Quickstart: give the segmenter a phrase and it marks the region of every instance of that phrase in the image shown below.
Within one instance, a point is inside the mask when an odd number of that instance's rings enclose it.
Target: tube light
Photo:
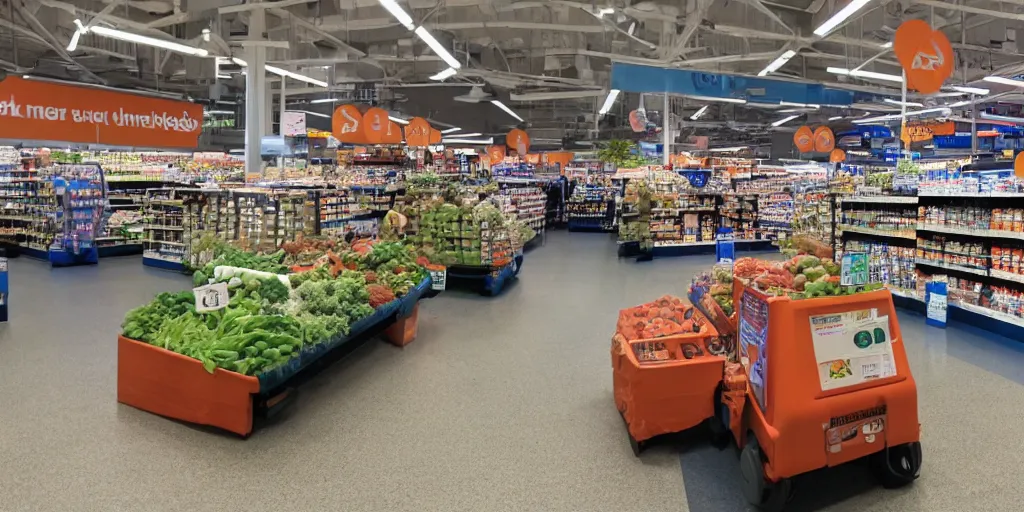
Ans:
[[[903,106],[914,107],[922,107],[925,106],[921,103],[908,101],[908,102],[901,101],[888,98],[882,99],[886,103]]]
[[[791,115],[793,116],[788,116],[784,118],[774,122],[772,124],[773,127],[777,127],[788,122],[797,118],[801,116],[797,115]]]
[[[232,115],[236,113],[234,111],[226,110],[209,110],[204,112],[204,115]]]
[[[410,15],[403,10],[394,0],[378,0],[382,7],[389,11],[399,22],[409,30],[414,30],[415,26],[413,20]]]
[[[74,52],[77,48],[78,43],[82,33],[80,30],[76,30],[73,34],[68,45],[66,49],[69,52]],[[80,21],[76,19],[75,21],[80,25]]]
[[[802,113],[807,109],[796,108],[792,108],[794,109],[788,109],[778,110],[775,112],[780,113]]]
[[[612,14],[616,11],[612,8],[601,8],[598,13],[598,17],[603,17],[604,15],[611,14]]]
[[[599,112],[599,115],[603,115],[608,113],[614,104],[617,98],[621,91],[617,89],[611,89],[602,106]]]
[[[458,144],[481,145],[488,145],[493,144],[494,140],[493,137],[485,139],[464,139],[456,138],[442,139],[442,144]]]
[[[740,151],[744,150],[748,148],[747,146],[742,146],[738,147],[731,147],[713,148],[707,150],[710,152],[733,152]]]
[[[828,118],[829,121],[833,121],[842,119],[845,117],[843,116],[835,116]]]
[[[757,76],[765,76],[776,71],[783,66],[796,55],[796,52],[792,50],[788,50],[767,65],[764,69],[759,72]]]
[[[898,115],[887,115],[875,117],[858,119],[853,121],[854,124],[864,124],[898,119],[902,117]]]
[[[230,79],[232,78],[231,75],[223,74],[218,74],[215,76],[219,79]]]
[[[394,122],[399,124],[406,125],[410,124],[410,121],[392,116],[389,116],[389,119]]]
[[[477,132],[473,132],[475,133],[460,133],[453,136],[455,137],[464,138],[477,137],[482,136],[482,134]]]
[[[297,112],[304,113],[308,115],[325,118],[330,118],[333,116],[329,115],[311,111],[305,110],[296,110],[292,112]]]
[[[491,103],[504,111],[519,121],[524,123],[524,120],[512,110],[499,100],[492,100]]]
[[[265,67],[266,71],[276,74],[283,77],[289,77],[294,79],[300,81],[327,88],[329,83],[280,68],[274,66],[266,65]]]
[[[459,61],[452,56],[424,27],[420,26],[415,29],[415,34],[429,46],[434,52],[438,56],[448,64],[452,68],[457,70],[461,68]]]
[[[169,41],[127,32],[102,26],[95,26],[86,28],[85,32],[92,32],[102,36],[129,42],[162,48],[168,50],[195,56],[205,57],[209,54],[207,50]]]
[[[691,114],[690,119],[695,121],[699,118],[706,112],[709,107],[707,106],[703,106],[696,112],[692,115]]]
[[[891,41],[889,42],[883,43],[879,46],[884,49],[892,48],[893,46],[893,42]]]
[[[981,88],[962,86],[949,86],[949,88],[960,92],[972,94],[983,95],[988,95],[991,91],[988,89]]]
[[[712,97],[704,96],[688,95],[687,97],[694,99],[706,101],[715,101],[731,103],[740,104],[745,104],[748,102],[744,99],[733,98],[725,97]]]
[[[983,119],[995,121],[1001,121],[1015,123],[1024,123],[1024,118],[1005,116],[990,114],[986,112],[983,112],[978,115]]]
[[[335,98],[321,98],[323,99],[318,99],[309,101],[310,105],[311,104],[334,103],[339,101],[339,99]]]
[[[1019,87],[1024,87],[1024,81],[1010,79],[1008,78],[996,76],[988,76],[983,78],[984,81],[1006,85],[1014,86]]]
[[[835,14],[816,29],[814,30],[814,34],[820,37],[823,37],[834,29],[840,24],[845,21],[855,13],[866,5],[871,0],[852,0],[846,6]]]
[[[844,68],[832,67],[827,67],[827,72],[835,74],[852,76],[862,78],[870,78],[878,80],[889,81],[900,83],[904,82],[902,76],[862,70],[852,70]]]
[[[791,102],[781,101],[779,103],[780,106],[788,106],[808,108],[819,109],[821,106],[817,104],[808,104]]]
[[[442,81],[447,79],[457,74],[457,69],[450,67],[428,78],[431,80],[438,81]]]
[[[970,105],[973,102],[969,101],[959,101],[945,106],[952,108],[956,108]]]
[[[454,128],[449,128],[441,131],[440,133],[445,134],[447,134],[457,132],[461,130],[461,128],[457,127],[452,127]]]

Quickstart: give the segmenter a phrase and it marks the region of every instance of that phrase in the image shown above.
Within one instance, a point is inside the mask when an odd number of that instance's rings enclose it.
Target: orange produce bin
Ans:
[[[716,354],[721,353],[717,331],[698,311],[692,310],[700,332],[626,341],[620,332],[612,338],[611,354],[613,373],[613,387],[616,406],[625,420],[634,453],[639,454],[645,441],[656,436],[689,429],[714,416],[716,390],[722,379],[725,357]],[[663,359],[657,361],[641,360],[637,354],[651,354],[654,346],[659,348],[657,356]]]
[[[781,510],[790,492],[790,477],[870,456],[872,468],[887,487],[907,484],[918,476],[921,460],[917,395],[890,292],[885,290],[798,300],[769,296],[745,286],[737,300],[738,327],[737,352],[748,379],[743,422],[729,421],[737,444],[743,448],[740,460],[746,498],[766,510]]]
[[[253,396],[261,390],[257,377],[243,375],[218,368],[212,374],[206,371],[198,360],[142,342],[119,336],[118,345],[117,393],[119,402],[160,415],[199,424],[217,427],[244,436],[252,433],[253,409]]]

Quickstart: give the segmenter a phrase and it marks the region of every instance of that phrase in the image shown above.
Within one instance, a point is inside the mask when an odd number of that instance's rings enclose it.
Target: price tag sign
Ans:
[[[222,282],[198,287],[193,289],[195,300],[196,311],[201,313],[215,311],[227,307],[230,299],[227,284]]]
[[[446,290],[446,276],[447,272],[446,267],[436,270],[429,270],[431,277],[432,282],[431,285],[432,290],[441,291]]]
[[[945,328],[947,319],[948,298],[946,282],[931,281],[926,284],[926,324],[937,327]]]
[[[843,286],[860,286],[866,284],[868,280],[868,258],[866,253],[848,253],[843,255],[841,262],[841,280],[840,284]]]

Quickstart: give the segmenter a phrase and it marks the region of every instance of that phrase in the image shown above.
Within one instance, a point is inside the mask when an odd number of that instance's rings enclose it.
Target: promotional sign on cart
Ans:
[[[873,308],[846,312],[814,316],[810,317],[811,333],[822,391],[829,391],[859,384],[873,380],[895,376],[896,372],[891,341],[888,316],[879,316]]]
[[[744,289],[739,314],[739,340],[738,347],[741,362],[746,369],[750,385],[762,411],[767,409],[765,390],[767,379],[767,351],[769,308],[766,296],[749,289]]]

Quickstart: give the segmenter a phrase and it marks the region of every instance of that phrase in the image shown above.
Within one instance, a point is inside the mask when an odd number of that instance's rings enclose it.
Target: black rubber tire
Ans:
[[[766,480],[764,473],[764,459],[762,455],[756,438],[752,433],[748,433],[748,439],[740,454],[740,462],[743,487],[743,494],[750,503],[756,506],[763,512],[782,512],[792,493],[792,482],[788,479],[782,479],[774,483]]]
[[[882,485],[886,488],[893,489],[905,486],[911,483],[919,477],[922,463],[922,452],[920,442],[912,442],[883,449],[869,457],[869,464],[872,472]]]

